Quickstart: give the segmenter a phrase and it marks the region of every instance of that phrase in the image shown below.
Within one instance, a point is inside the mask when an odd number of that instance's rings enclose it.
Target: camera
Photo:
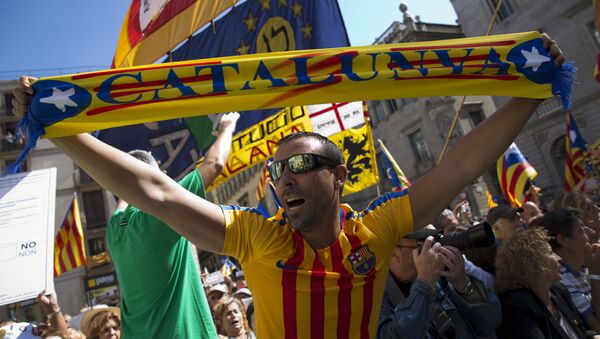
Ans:
[[[444,235],[441,233],[434,234],[434,242],[439,242],[443,246],[452,246],[458,249],[462,252],[471,248],[479,248],[491,246],[495,243],[495,237],[491,227],[487,222],[484,222],[473,226],[466,230],[467,231],[453,233],[449,235]],[[418,244],[422,247],[422,241]]]

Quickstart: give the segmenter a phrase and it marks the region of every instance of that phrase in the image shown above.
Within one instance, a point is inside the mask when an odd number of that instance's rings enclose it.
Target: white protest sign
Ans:
[[[41,290],[54,291],[53,277],[54,216],[55,210],[56,168],[41,170],[0,177],[0,270],[2,277],[0,281],[0,305],[12,303],[36,297]]]

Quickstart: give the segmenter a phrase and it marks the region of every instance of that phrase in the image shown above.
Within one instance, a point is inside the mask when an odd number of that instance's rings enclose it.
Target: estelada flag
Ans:
[[[382,160],[386,174],[387,178],[392,181],[393,191],[401,191],[410,187],[411,183],[407,178],[391,154],[385,146],[382,141],[378,139],[378,143],[382,151]]]
[[[75,195],[60,229],[55,238],[54,251],[54,276],[57,276],[67,271],[82,265],[86,263],[84,240],[80,215],[76,196]]]
[[[565,163],[564,188],[567,192],[571,191],[578,185],[580,181],[584,180],[586,176],[586,171],[591,171],[591,165],[585,158],[587,151],[587,149],[585,141],[581,135],[571,113],[567,112],[565,143]]]
[[[498,206],[497,202],[495,201],[493,196],[486,190],[486,196],[488,208],[490,208],[490,209],[495,207]]]
[[[514,207],[519,207],[523,204],[525,196],[525,188],[528,182],[537,176],[537,172],[528,162],[520,151],[516,144],[513,142],[502,156],[497,160],[497,174],[501,189],[508,203]]]

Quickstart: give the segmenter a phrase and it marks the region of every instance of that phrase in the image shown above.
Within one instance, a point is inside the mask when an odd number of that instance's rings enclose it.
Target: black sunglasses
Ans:
[[[295,174],[298,174],[307,172],[322,166],[326,166],[335,167],[339,165],[332,160],[317,154],[305,153],[307,154],[299,154],[292,156],[287,159],[271,163],[269,167],[269,172],[271,180],[275,182],[280,178],[286,165],[290,171]]]

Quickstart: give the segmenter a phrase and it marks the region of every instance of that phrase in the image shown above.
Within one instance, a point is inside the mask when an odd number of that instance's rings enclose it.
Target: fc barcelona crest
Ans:
[[[351,264],[353,271],[357,274],[361,275],[365,275],[372,271],[375,267],[376,263],[376,258],[373,252],[370,251],[367,245],[363,245],[358,249],[351,253],[347,258]]]

